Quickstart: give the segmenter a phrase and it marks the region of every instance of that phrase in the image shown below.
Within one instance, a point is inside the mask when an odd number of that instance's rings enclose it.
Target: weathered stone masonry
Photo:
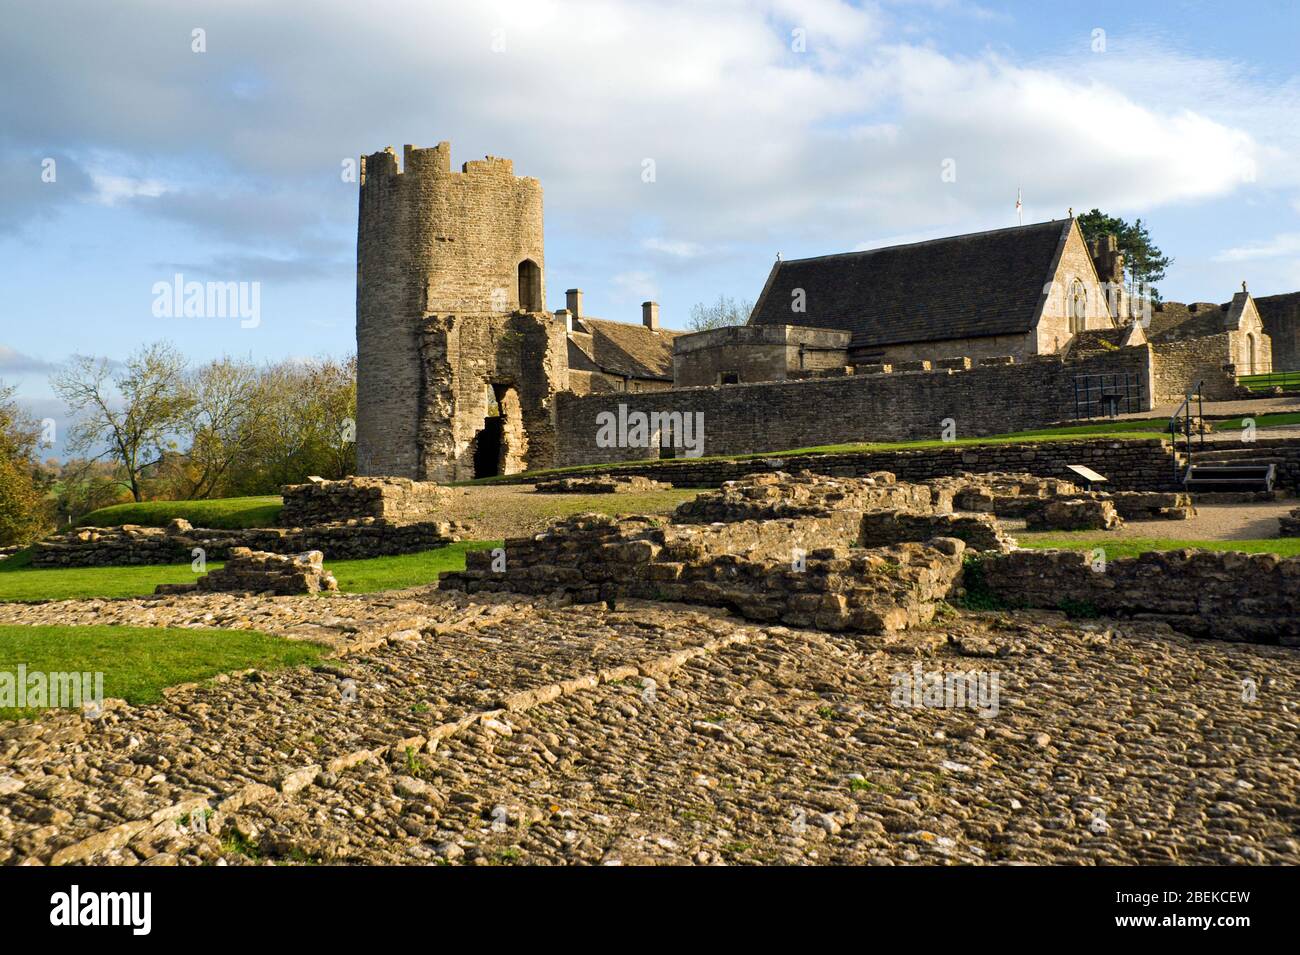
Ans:
[[[1188,635],[1300,646],[1300,558],[1281,558],[1276,555],[1201,551],[1158,552],[1107,561],[1103,570],[1095,569],[1090,555],[1082,552],[1029,550],[981,558],[978,572],[982,586],[1014,606],[1056,608],[1072,606],[1082,612],[1162,620]]]
[[[704,455],[740,454],[855,441],[897,441],[940,438],[943,419],[954,419],[958,437],[975,437],[1038,427],[1073,417],[1076,375],[1129,372],[1148,384],[1144,393],[1150,408],[1151,355],[1148,346],[1136,346],[1075,362],[1048,355],[1022,365],[983,365],[966,370],[948,370],[851,376],[840,378],[686,389],[652,393],[584,396],[557,395],[557,466],[651,459],[658,454],[658,443],[652,439],[652,447],[597,447],[600,413],[617,413],[620,403],[629,411],[703,413]]]
[[[1106,487],[1112,490],[1175,490],[1178,486],[1173,479],[1173,450],[1162,439],[1093,439],[1086,440],[943,447],[893,451],[873,451],[755,457],[732,460],[677,460],[635,463],[574,473],[642,475],[680,487],[711,487],[755,473],[805,470],[836,477],[861,477],[882,471],[894,472],[900,480],[915,482],[974,473],[1028,472],[1046,478],[1068,478],[1067,464],[1085,464],[1110,479]],[[1297,479],[1300,479],[1300,444],[1296,447]],[[515,480],[529,481],[525,475]]]
[[[401,170],[392,149],[363,157],[359,203],[357,319],[358,367],[358,465],[360,473],[442,480],[472,476],[477,434],[487,429],[487,406],[516,412],[514,447],[506,451],[500,435],[493,434],[493,455],[515,454],[518,463],[531,463],[521,441],[525,426],[541,429],[549,415],[544,401],[550,386],[566,388],[563,328],[555,335],[545,326],[558,324],[545,310],[541,186],[535,178],[515,177],[510,160],[492,158],[463,164],[461,172],[451,171],[449,143],[426,149],[405,146]],[[522,372],[519,356],[540,345],[558,350],[552,365],[560,379],[533,387],[535,375]]]

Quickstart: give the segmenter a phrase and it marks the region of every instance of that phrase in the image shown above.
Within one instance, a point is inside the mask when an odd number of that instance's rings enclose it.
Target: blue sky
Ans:
[[[642,299],[658,299],[665,324],[682,328],[695,301],[757,297],[774,256],[814,255],[1014,224],[1016,185],[1023,189],[1027,221],[1064,217],[1069,206],[1143,218],[1174,265],[1161,289],[1167,299],[1225,301],[1243,279],[1257,295],[1300,290],[1300,16],[1291,2],[1082,4],[773,0],[749,2],[252,2],[66,2],[5,5],[0,47],[0,282],[5,290],[0,372],[37,416],[63,419],[45,379],[73,351],[121,359],[139,345],[166,337],[197,361],[228,354],[263,360],[348,352],[353,348],[356,187],[340,175],[345,159],[386,147],[451,140],[455,164],[487,154],[512,157],[517,173],[539,177],[545,190],[548,305],[561,307],[565,287],[582,286],[589,314],[636,322]],[[192,280],[261,283],[261,324],[247,329],[232,319],[161,318],[153,314],[153,285],[180,272]],[[655,182],[641,181],[643,159],[656,160]],[[55,160],[56,181],[41,182],[43,160]],[[194,52],[193,30],[205,30],[206,51]],[[956,182],[941,180],[944,160],[954,161]]]

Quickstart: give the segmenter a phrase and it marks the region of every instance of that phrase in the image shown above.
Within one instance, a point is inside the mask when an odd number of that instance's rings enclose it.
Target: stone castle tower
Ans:
[[[356,334],[358,354],[357,445],[358,473],[448,481],[546,466],[553,456],[553,395],[567,386],[565,325],[545,309],[542,192],[538,179],[514,176],[511,160],[488,157],[452,172],[449,142],[430,148],[404,147],[401,169],[392,148],[362,157],[359,206]]]

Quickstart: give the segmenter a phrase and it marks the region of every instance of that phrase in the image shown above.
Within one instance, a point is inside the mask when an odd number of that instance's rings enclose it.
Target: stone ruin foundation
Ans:
[[[461,539],[466,529],[457,523],[435,519],[450,498],[451,490],[431,483],[398,478],[351,478],[335,481],[317,481],[282,488],[284,500],[279,527],[235,529],[194,528],[186,519],[173,519],[165,529],[128,524],[117,527],[83,527],[33,544],[33,567],[115,566],[190,562],[195,549],[201,549],[207,559],[222,560],[237,547],[285,555],[320,550],[330,559],[358,559],[412,553],[441,547]]]
[[[972,547],[1009,548],[992,516],[935,514],[929,487],[899,484],[886,472],[859,479],[832,479],[806,472],[751,475],[679,506],[670,521],[649,517],[615,518],[591,514],[569,518],[536,537],[506,540],[503,567],[490,551],[470,552],[465,571],[441,575],[440,587],[471,592],[509,591],[563,596],[581,603],[632,597],[724,606],[750,619],[822,628],[882,633],[926,623],[959,581],[969,536]]]
[[[333,574],[323,568],[324,555],[319,551],[290,555],[253,551],[243,546],[231,550],[225,566],[210,572],[191,583],[158,585],[155,594],[176,594],[200,592],[263,593],[278,595],[296,595],[338,591],[338,586]]]
[[[280,516],[282,527],[307,527],[366,519],[385,520],[396,524],[424,521],[439,513],[450,502],[451,490],[435,483],[392,477],[352,477],[339,480],[309,479],[307,483],[284,486],[281,490],[283,505]]]
[[[1112,502],[1108,500],[1080,500],[1067,499],[1049,501],[1025,514],[1026,526],[1028,530],[1112,530],[1122,526],[1123,521]]]
[[[534,537],[506,540],[503,566],[488,550],[468,553],[466,571],[442,574],[439,587],[471,593],[509,591],[587,602],[640,598],[724,607],[748,619],[882,635],[930,621],[943,601],[973,595],[1008,608],[1046,608],[1075,614],[1163,621],[1192,636],[1300,646],[1300,559],[1217,551],[1158,553],[1109,561],[1101,569],[1083,552],[1016,549],[992,513],[946,512],[953,501],[987,500],[984,491],[1008,484],[979,474],[970,486],[945,478],[931,486],[899,484],[888,473],[860,479],[762,473],[737,480],[680,506],[671,518],[577,515]],[[1104,493],[1076,497],[1068,482],[1045,483],[1025,495],[1060,524],[1119,521],[1118,509]],[[1150,502],[1150,507],[1184,506],[1168,499]]]

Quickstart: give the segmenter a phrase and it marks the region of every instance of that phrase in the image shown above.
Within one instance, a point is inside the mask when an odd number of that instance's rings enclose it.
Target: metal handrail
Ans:
[[[1203,380],[1199,380],[1191,391],[1187,392],[1183,401],[1170,418],[1169,427],[1174,454],[1173,458],[1174,478],[1176,482],[1185,484],[1192,467],[1193,451],[1190,407],[1194,394],[1197,402],[1197,416],[1199,424],[1196,432],[1199,439],[1198,446],[1204,448],[1204,438],[1203,395],[1202,397]],[[1180,475],[1177,457],[1178,421],[1180,414],[1185,411],[1182,423],[1187,461],[1186,469]]]

